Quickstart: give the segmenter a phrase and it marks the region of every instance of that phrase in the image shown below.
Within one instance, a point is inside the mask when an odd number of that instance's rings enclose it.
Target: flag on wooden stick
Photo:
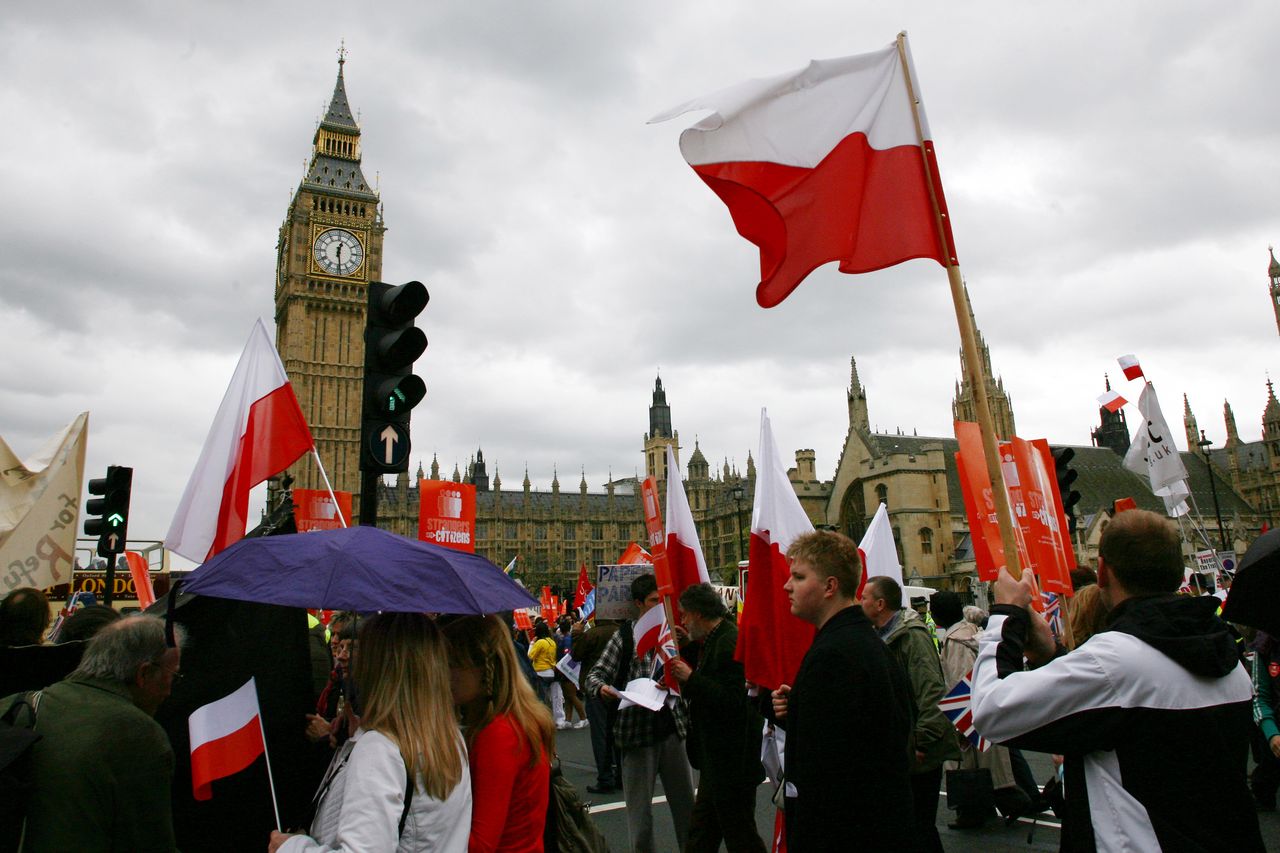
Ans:
[[[680,134],[680,152],[697,174],[725,203],[740,234],[760,249],[761,279],[755,295],[761,307],[773,307],[787,297],[813,269],[836,260],[844,273],[866,273],[916,258],[932,258],[945,266],[955,263],[954,251],[945,258],[939,226],[947,231],[945,245],[953,246],[931,135],[922,102],[913,115],[909,51],[904,40],[870,53],[810,62],[806,67],[770,78],[753,79],[686,102],[656,116],[651,122],[665,121],[690,111],[709,110],[713,113]]]

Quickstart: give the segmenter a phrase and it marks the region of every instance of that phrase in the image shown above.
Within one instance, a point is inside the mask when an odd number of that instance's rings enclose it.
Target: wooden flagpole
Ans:
[[[1020,579],[1022,574],[1009,502],[1000,463],[999,448],[990,411],[970,307],[959,267],[948,240],[945,226],[946,214],[941,211],[934,187],[932,170],[926,150],[917,96],[907,55],[906,34],[905,30],[897,36],[897,48],[905,79],[920,147],[927,185],[949,281],[969,381],[974,393],[979,427],[998,520],[1006,566],[1013,578]]]

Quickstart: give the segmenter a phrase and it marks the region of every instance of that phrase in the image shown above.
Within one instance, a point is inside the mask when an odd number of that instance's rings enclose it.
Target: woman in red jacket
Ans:
[[[541,853],[549,792],[550,760],[554,750],[554,729],[548,708],[540,702],[522,673],[510,633],[497,616],[467,616],[452,621],[443,629],[450,644],[451,679],[454,701],[459,709],[469,754],[473,795],[473,806],[469,853],[504,851],[511,853]]]

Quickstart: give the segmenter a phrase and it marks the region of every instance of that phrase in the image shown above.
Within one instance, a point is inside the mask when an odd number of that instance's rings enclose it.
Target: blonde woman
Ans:
[[[554,731],[549,711],[538,699],[522,673],[510,633],[497,616],[467,616],[448,623],[444,629],[450,648],[451,683],[454,700],[460,712],[469,754],[473,802],[469,852],[478,853],[501,850],[505,853],[541,853],[549,793],[550,759],[554,752]]]
[[[464,745],[449,700],[449,671],[444,639],[433,621],[421,614],[383,613],[368,619],[361,628],[352,672],[362,701],[361,726],[335,755],[314,799],[316,811],[309,836],[272,833],[268,853],[387,853],[431,850],[459,853],[466,850],[472,810],[471,786]]]

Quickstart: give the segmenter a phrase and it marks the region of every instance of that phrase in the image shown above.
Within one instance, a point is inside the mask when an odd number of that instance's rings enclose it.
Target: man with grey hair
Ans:
[[[35,731],[43,737],[32,749],[32,797],[28,808],[23,853],[56,853],[72,849],[86,853],[126,850],[144,853],[175,850],[170,789],[175,757],[165,732],[152,717],[169,694],[180,669],[180,648],[168,643],[163,619],[138,614],[107,625],[90,641],[78,668],[69,677],[29,697],[36,710]],[[6,708],[17,698],[3,700]]]

